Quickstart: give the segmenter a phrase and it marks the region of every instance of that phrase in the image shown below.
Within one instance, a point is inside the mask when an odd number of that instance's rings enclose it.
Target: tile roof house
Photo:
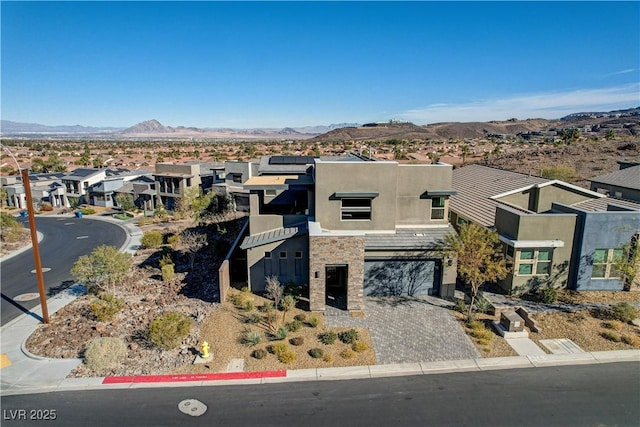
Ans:
[[[249,190],[250,208],[248,234],[242,241],[240,247],[246,257],[246,282],[253,291],[264,291],[266,276],[277,276],[281,283],[296,283],[308,289],[311,311],[324,311],[327,304],[350,310],[362,310],[364,295],[403,295],[452,294],[455,287],[456,271],[453,261],[437,250],[437,244],[453,229],[447,221],[448,199],[451,194],[451,166],[446,164],[426,165],[403,165],[393,161],[376,161],[355,154],[339,157],[286,156],[267,156],[261,160],[258,175],[247,180],[243,186]]]
[[[591,185],[591,190],[604,193],[613,198],[631,200],[640,202],[640,164],[628,167],[621,167],[620,170],[616,171],[596,177],[590,179]]]
[[[625,286],[615,268],[615,259],[620,256],[620,249],[640,233],[640,204],[632,202],[612,199],[598,193],[563,182],[477,165],[470,165],[453,171],[452,187],[458,192],[450,198],[451,223],[457,226],[469,221],[496,230],[505,248],[505,254],[512,267],[509,276],[499,283],[506,292],[521,293],[539,286],[566,287],[577,290],[622,290]]]

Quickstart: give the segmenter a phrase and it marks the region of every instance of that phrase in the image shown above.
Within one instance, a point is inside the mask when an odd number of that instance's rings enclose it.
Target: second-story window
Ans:
[[[372,200],[368,198],[345,198],[340,201],[342,202],[341,209],[341,220],[371,220],[372,216]]]
[[[430,218],[433,220],[440,220],[445,218],[445,197],[435,197],[431,199],[431,211]]]

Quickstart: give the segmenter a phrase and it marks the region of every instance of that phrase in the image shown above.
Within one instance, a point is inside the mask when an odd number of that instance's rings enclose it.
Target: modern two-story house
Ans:
[[[622,248],[640,234],[640,204],[609,198],[604,195],[563,182],[477,165],[470,165],[453,171],[453,187],[457,193],[450,198],[451,223],[458,226],[466,222],[473,222],[497,231],[505,249],[505,255],[511,266],[510,274],[498,284],[507,292],[519,294],[540,286],[566,287],[577,290],[622,290],[625,285],[615,267],[615,260],[621,256]]]
[[[250,191],[250,212],[248,232],[240,246],[246,255],[246,282],[253,291],[264,291],[266,276],[277,276],[282,284],[290,282],[308,287],[310,310],[324,311],[327,303],[351,310],[362,310],[364,295],[408,295],[453,294],[456,276],[455,260],[448,258],[438,251],[438,245],[446,234],[453,231],[448,221],[448,198],[454,193],[451,187],[451,166],[446,164],[424,165],[403,165],[393,161],[379,161],[351,154],[343,157],[271,156],[262,159],[257,175],[246,181],[244,187]]]

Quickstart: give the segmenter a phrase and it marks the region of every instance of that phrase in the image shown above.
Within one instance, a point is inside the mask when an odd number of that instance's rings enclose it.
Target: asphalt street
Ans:
[[[126,232],[121,227],[109,222],[86,218],[64,217],[48,217],[37,216],[36,221],[36,229],[45,236],[39,245],[45,285],[49,297],[69,283],[72,279],[70,269],[79,256],[90,253],[95,247],[105,244],[120,248],[126,240]],[[2,298],[0,308],[2,325],[39,304],[39,298],[28,301],[15,301],[14,298],[19,295],[38,292],[37,276],[33,273],[35,266],[32,249],[0,263],[0,278]],[[27,228],[29,224],[25,218],[24,223]]]
[[[233,386],[187,387],[136,389],[113,389],[2,396],[2,426],[62,425],[67,426],[279,426],[493,426],[637,426],[640,422],[640,367],[637,362],[590,365],[559,366],[546,368],[503,370],[342,381],[323,381]],[[184,410],[186,400],[195,410],[191,416],[180,411],[179,403]]]

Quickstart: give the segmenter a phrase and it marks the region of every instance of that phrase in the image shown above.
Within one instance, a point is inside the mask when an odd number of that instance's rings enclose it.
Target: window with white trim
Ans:
[[[372,216],[372,199],[368,198],[343,198],[341,201],[341,220],[371,220]]]
[[[594,252],[592,266],[592,272],[591,277],[595,279],[599,279],[620,278],[621,276],[620,272],[616,267],[616,263],[620,262],[624,254],[623,249],[609,248],[604,248],[602,249],[596,249]]]
[[[430,218],[433,220],[440,220],[445,218],[445,197],[435,197],[431,199],[431,213]]]
[[[515,251],[515,258],[514,271],[517,276],[550,275],[551,271],[553,249],[549,248],[520,248]],[[509,256],[509,246],[507,246],[507,256]]]

